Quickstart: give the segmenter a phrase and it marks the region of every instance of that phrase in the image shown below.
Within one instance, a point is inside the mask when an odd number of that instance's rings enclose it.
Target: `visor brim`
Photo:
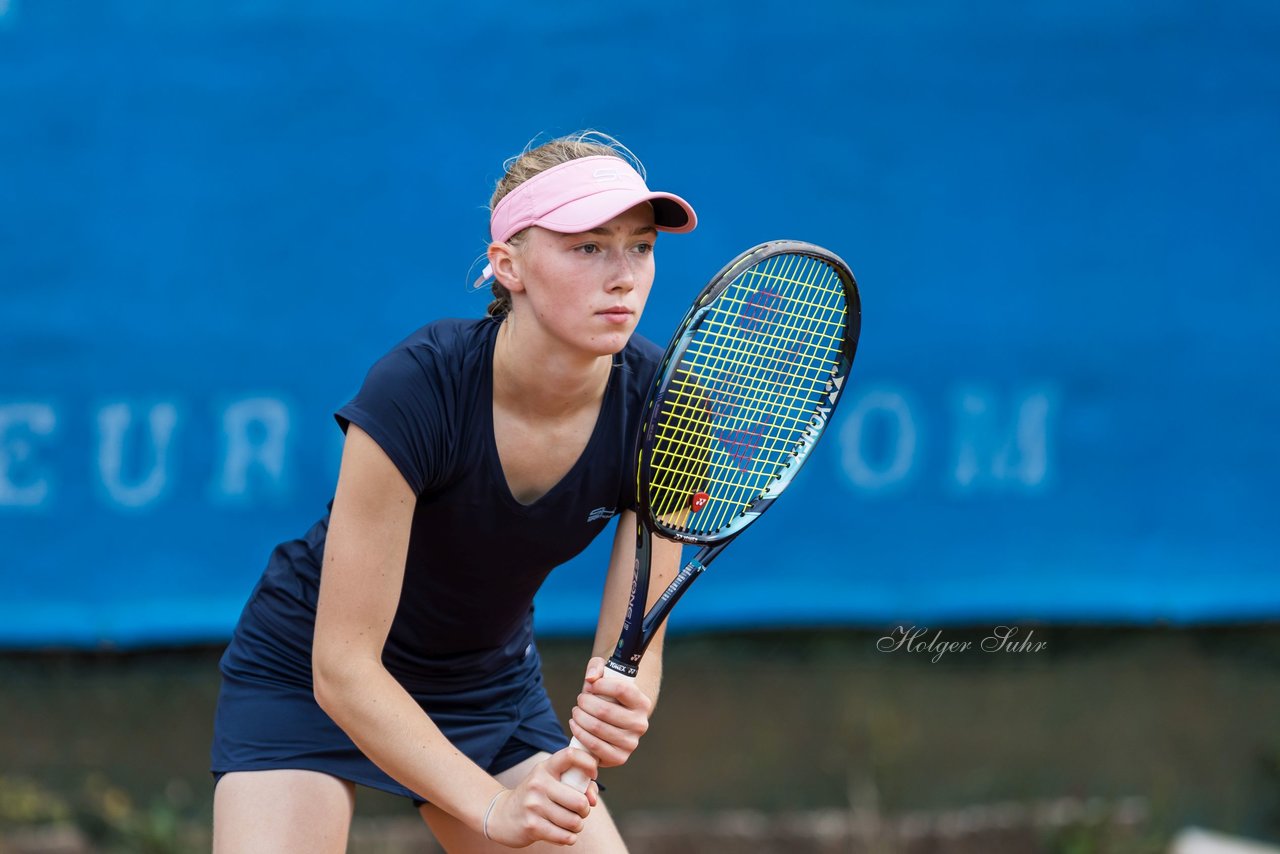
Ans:
[[[647,192],[619,188],[572,201],[537,219],[533,224],[561,233],[580,233],[596,228],[641,203],[650,202],[654,211],[655,226],[658,230],[675,233],[685,233],[693,230],[697,224],[696,213],[686,201],[674,194],[658,192]]]

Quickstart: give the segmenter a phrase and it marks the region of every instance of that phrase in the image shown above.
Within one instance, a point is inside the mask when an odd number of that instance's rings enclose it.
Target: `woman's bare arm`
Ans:
[[[316,701],[370,759],[392,777],[480,832],[487,806],[505,788],[458,750],[442,733],[383,665],[380,657],[399,603],[416,497],[394,464],[370,437],[353,424],[349,427],[326,541],[313,648],[313,672]],[[528,804],[546,823],[526,828],[532,838],[565,843],[589,808],[585,795],[566,805],[562,791],[536,792]]]

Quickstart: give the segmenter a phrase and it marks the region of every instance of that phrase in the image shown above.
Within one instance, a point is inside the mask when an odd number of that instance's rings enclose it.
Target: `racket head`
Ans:
[[[762,514],[792,481],[829,423],[852,364],[860,331],[861,309],[856,281],[847,264],[828,249],[800,241],[782,240],[761,244],[741,254],[722,269],[697,298],[665,352],[651,390],[638,442],[637,503],[643,524],[657,536],[708,547],[731,539]]]

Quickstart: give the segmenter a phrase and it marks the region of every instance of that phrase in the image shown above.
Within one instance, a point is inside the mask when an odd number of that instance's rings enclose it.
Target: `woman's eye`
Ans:
[[[636,244],[635,251],[640,254],[650,254],[653,250],[653,245],[649,243]]]
[[[579,250],[585,254],[596,254],[599,250],[599,246],[595,244],[586,244],[579,247]]]

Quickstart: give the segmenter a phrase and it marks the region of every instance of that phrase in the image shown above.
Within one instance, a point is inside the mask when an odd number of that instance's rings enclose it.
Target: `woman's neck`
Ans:
[[[506,409],[540,417],[559,417],[599,403],[606,389],[613,360],[612,356],[596,356],[570,350],[543,336],[528,336],[509,315],[498,330],[493,359],[493,379],[494,401]]]

